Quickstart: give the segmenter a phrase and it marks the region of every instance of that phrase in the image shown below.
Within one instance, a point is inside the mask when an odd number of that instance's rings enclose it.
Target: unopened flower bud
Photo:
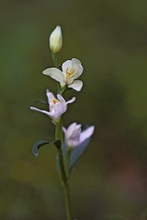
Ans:
[[[61,27],[59,26],[57,26],[51,34],[49,40],[50,47],[52,52],[55,53],[59,52],[60,48],[61,50],[62,44],[62,36]]]

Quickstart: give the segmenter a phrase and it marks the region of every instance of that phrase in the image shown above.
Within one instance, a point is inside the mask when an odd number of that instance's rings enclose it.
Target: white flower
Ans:
[[[72,123],[67,129],[64,127],[63,126],[63,130],[65,137],[65,142],[68,148],[70,149],[74,148],[78,146],[93,134],[94,130],[95,127],[93,126],[88,127],[86,130],[82,131],[81,130],[81,126],[83,125],[75,123]]]
[[[56,99],[54,95],[48,90],[47,89],[46,93],[48,100],[49,107],[49,111],[39,109],[35,107],[30,107],[31,110],[33,110],[41,112],[47,115],[53,119],[54,121],[58,121],[58,120],[63,113],[66,112],[67,108],[67,104],[71,103],[75,101],[75,97],[74,97],[70,100],[66,102],[63,97],[59,94],[57,94],[57,98],[59,99]]]
[[[50,47],[52,52],[55,53],[56,53],[61,49],[62,45],[62,36],[61,27],[59,26],[57,26],[51,34],[49,40]]]
[[[65,61],[62,65],[62,71],[56,68],[49,68],[43,71],[43,74],[49,76],[59,82],[60,82],[61,87],[65,87],[63,86],[68,85],[69,88],[73,88],[74,90],[79,91],[82,89],[83,83],[81,80],[75,80],[82,74],[83,70],[83,67],[78,59],[74,58],[73,59]]]

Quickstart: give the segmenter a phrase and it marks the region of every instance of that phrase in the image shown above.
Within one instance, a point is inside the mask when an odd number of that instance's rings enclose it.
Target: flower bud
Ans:
[[[57,26],[51,34],[49,40],[50,47],[52,52],[55,53],[59,52],[60,48],[61,50],[62,44],[62,36],[61,27],[59,26]]]
[[[64,127],[62,128],[65,136],[65,141],[67,148],[71,150],[73,148],[80,146],[80,144],[81,144],[87,139],[91,137],[94,132],[95,127],[93,126],[89,126],[86,130],[82,131],[81,128],[82,125],[80,124],[78,124],[75,122],[71,124],[67,129]]]

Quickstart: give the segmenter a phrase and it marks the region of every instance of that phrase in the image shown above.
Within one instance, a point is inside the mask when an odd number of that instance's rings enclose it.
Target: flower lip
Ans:
[[[75,74],[75,69],[73,67],[71,68],[68,67],[66,70],[66,77],[70,78],[71,77],[75,75],[76,73]]]
[[[52,102],[55,104],[59,102],[57,99],[52,99]]]
[[[73,58],[70,60],[65,61],[62,65],[62,69],[64,76],[68,78],[69,77],[73,76],[74,79],[76,79],[82,74],[83,70],[83,66],[82,66],[80,61],[78,59],[74,58]]]

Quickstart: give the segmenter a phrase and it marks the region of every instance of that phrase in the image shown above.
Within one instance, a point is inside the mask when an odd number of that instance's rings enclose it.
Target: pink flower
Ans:
[[[67,147],[70,148],[74,148],[78,146],[93,134],[94,132],[95,127],[93,126],[88,127],[86,130],[82,131],[81,130],[81,126],[83,125],[79,124],[78,124],[75,122],[71,124],[67,129],[64,127],[63,126],[63,130],[65,137],[65,142]]]
[[[70,100],[66,102],[63,97],[59,94],[57,94],[57,98],[59,99],[56,99],[54,95],[48,90],[47,89],[46,93],[48,100],[49,107],[49,111],[39,109],[35,107],[30,107],[31,110],[33,110],[41,112],[47,115],[53,119],[54,121],[58,121],[58,120],[63,113],[66,112],[67,108],[67,104],[74,102],[76,98],[74,97]]]

